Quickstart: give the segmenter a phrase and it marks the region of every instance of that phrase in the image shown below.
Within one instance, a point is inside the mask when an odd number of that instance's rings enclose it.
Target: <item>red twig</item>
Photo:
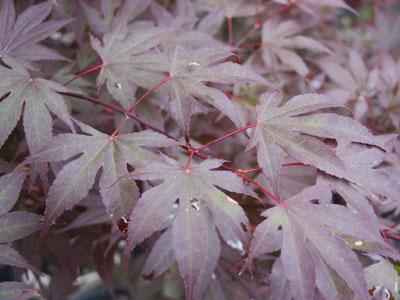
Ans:
[[[399,225],[400,227],[400,222],[398,222],[389,227],[392,229],[394,229],[398,227]]]
[[[227,19],[228,29],[228,43],[231,47],[233,44],[233,22],[232,17],[228,17]]]
[[[388,232],[386,232],[384,233],[385,237],[386,237],[390,239],[397,240],[395,241],[400,241],[400,236],[392,234]]]
[[[252,34],[261,29],[262,25],[265,20],[266,19],[262,20],[260,17],[258,12],[256,18],[255,24],[253,26],[248,32],[246,32],[235,46],[237,48],[239,48]],[[278,9],[277,11],[270,16],[269,15],[269,19],[273,19],[275,18],[281,14],[289,10],[293,5],[292,1]]]
[[[64,82],[64,86],[66,86],[68,85],[77,79],[86,75],[94,72],[104,67],[104,64],[98,64],[100,65],[96,65],[76,75],[65,83]]]
[[[164,84],[174,78],[172,76],[168,76],[166,77],[160,81],[155,85],[153,87],[146,91],[146,93],[142,95],[143,96],[127,109],[127,112],[132,112],[140,102],[141,102],[149,95],[160,87]]]
[[[283,167],[287,167],[298,166],[311,166],[300,162],[295,162],[293,163],[288,163],[282,164]]]
[[[266,188],[264,187],[254,180],[239,172],[237,172],[235,173],[246,181],[252,184],[256,187],[263,193],[267,196],[269,197],[278,204],[283,206],[285,205],[284,201],[283,201],[277,197],[271,192]]]
[[[110,104],[108,104],[99,99],[72,92],[62,92],[58,91],[57,93],[63,95],[73,97],[79,99],[99,105],[103,106],[112,110],[113,111],[117,112],[129,117],[143,125],[145,127],[161,134],[176,141],[178,141],[178,139],[172,136],[164,131],[157,128],[147,123],[131,113],[126,112],[124,109]]]
[[[250,128],[256,127],[258,125],[256,124],[249,124],[249,125],[242,127],[231,132],[225,135],[210,142],[204,145],[197,149],[198,152],[200,152],[204,150],[204,149],[221,141],[232,136],[237,134]]]
[[[73,97],[90,102],[106,107],[114,111],[125,115],[137,121],[147,128],[157,132],[177,141],[176,138],[161,130],[143,121],[139,118],[121,108],[108,104],[103,102],[98,99],[71,92],[57,92],[60,94]],[[258,188],[267,196],[274,200],[274,201],[280,205],[284,205],[284,202],[278,198],[271,192],[252,179],[243,174],[248,172],[243,172],[242,173],[240,169],[236,169],[222,164],[222,168],[234,172],[244,180],[252,184]],[[187,146],[182,145],[180,147],[191,153],[191,159],[192,161],[194,154],[204,159],[208,158],[197,150]],[[256,124],[251,124],[246,126],[232,132],[227,135],[231,136],[239,132],[243,131],[245,127],[249,126],[248,128],[254,127]],[[213,144],[217,142],[216,140],[211,143]],[[222,137],[218,139],[219,142]],[[206,143],[203,147],[207,145]]]
[[[130,113],[135,110],[135,109],[140,102],[141,102],[149,95],[164,84],[173,78],[172,76],[167,76],[169,77],[166,77],[160,81],[158,83],[148,90],[147,90],[145,94],[143,94],[141,98],[132,105],[126,110],[126,113]],[[115,130],[112,134],[111,137],[114,137],[118,135],[124,124],[128,119],[128,117],[127,116]]]

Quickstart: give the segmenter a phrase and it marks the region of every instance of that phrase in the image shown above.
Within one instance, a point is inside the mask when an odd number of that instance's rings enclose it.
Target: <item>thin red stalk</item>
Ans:
[[[170,76],[168,76],[166,77],[160,81],[158,83],[148,90],[146,92],[143,96],[127,109],[127,112],[132,112],[141,101],[142,101],[150,94],[160,87],[165,83],[172,79],[174,77]]]
[[[252,43],[249,43],[243,46],[243,48],[254,48],[262,46],[264,44],[261,42],[256,42]]]
[[[309,165],[299,162],[295,162],[293,163],[288,163],[282,164],[283,167],[287,167],[298,166],[309,166]]]
[[[395,240],[400,241],[400,236],[394,235],[388,232],[384,232],[386,233],[384,234],[387,238]]]
[[[188,147],[187,150],[188,152],[189,150],[190,155],[185,167],[185,170],[188,171],[190,167],[193,160],[193,157],[196,151],[192,147]]]
[[[255,18],[256,20],[252,28],[242,36],[242,37],[235,45],[236,48],[239,48],[252,34],[260,29],[262,25],[262,21],[260,17],[259,8],[260,8],[261,0],[257,0],[256,3],[256,14]]]
[[[400,222],[398,222],[389,227],[392,229],[394,229],[398,227],[399,225],[400,227]]]
[[[73,97],[79,99],[96,104],[100,105],[127,116],[135,120],[141,124],[145,127],[161,134],[176,141],[178,141],[178,139],[163,131],[147,123],[131,113],[125,112],[124,108],[120,108],[110,104],[108,104],[98,99],[91,97],[82,95],[77,93],[67,92],[56,92],[58,93],[67,96]]]
[[[111,138],[113,138],[117,136],[121,130],[126,121],[129,119],[129,116],[126,116],[125,118],[114,131],[111,136]]]
[[[232,17],[228,17],[227,19],[228,27],[228,43],[231,47],[233,44],[233,22]]]
[[[289,3],[283,6],[279,9],[273,14],[268,18],[271,19],[272,19],[287,11],[292,8],[292,7],[294,3],[291,1],[289,1]]]
[[[240,170],[227,166],[223,164],[221,167],[234,173],[241,177],[244,180],[252,184],[258,188],[267,196],[273,199],[277,204],[281,205],[285,205],[284,201],[281,200],[277,197],[271,192],[267,189],[252,179],[240,172]],[[202,154],[197,151],[193,151],[194,155],[196,155],[204,159],[208,159],[206,158],[208,157]]]
[[[253,172],[261,171],[261,168],[257,167],[256,168],[246,169],[242,170],[244,169],[236,169],[236,173],[237,172],[244,174],[248,173]]]
[[[66,86],[68,85],[77,79],[86,75],[94,72],[100,69],[104,66],[104,64],[101,64],[94,66],[76,75],[71,79],[64,83],[64,86]]]
[[[258,12],[256,15],[256,21],[252,28],[246,33],[245,33],[235,46],[237,48],[239,48],[252,34],[260,29],[261,29],[262,25],[264,21],[260,17]],[[293,3],[288,3],[279,9],[273,14],[269,17],[269,19],[273,19],[283,13],[290,9],[293,5]],[[258,1],[257,0],[257,5],[259,5]],[[258,6],[257,9],[258,11]]]
[[[250,30],[243,35],[239,41],[235,44],[235,48],[239,48],[250,36],[260,28],[258,24],[256,23]]]
[[[161,86],[166,82],[172,79],[172,78],[173,77],[169,76],[167,77],[166,77],[151,88],[148,90],[146,92],[143,96],[126,110],[127,113],[130,113],[135,110],[136,106],[142,101],[150,94],[160,87]],[[117,136],[125,123],[128,119],[129,118],[125,118],[121,123],[115,130],[112,134],[111,137],[113,137]]]
[[[273,200],[278,204],[281,205],[285,205],[285,204],[282,200],[277,197],[271,192],[267,189],[254,180],[239,172],[235,173],[246,181],[249,182],[255,186],[262,192]]]
[[[178,139],[159,129],[143,121],[137,117],[121,108],[105,103],[96,98],[90,97],[75,93],[69,92],[57,92],[60,94],[73,97],[103,106],[111,109],[116,112],[123,114],[137,121],[147,128],[157,132],[177,141]],[[222,164],[222,168],[231,171],[235,173],[243,179],[248,182],[252,184],[258,188],[266,195],[272,199],[280,205],[284,205],[284,202],[271,193],[271,192],[252,179],[248,177],[236,169]],[[208,157],[204,155],[190,147],[181,145],[181,148],[185,149],[191,153],[191,156],[189,164],[193,160],[193,156],[196,155],[204,159]],[[254,127],[256,124],[250,124],[248,128]],[[227,135],[231,136],[234,134],[233,132]],[[243,129],[242,132],[244,127],[237,130]]]
[[[198,152],[200,152],[204,150],[204,149],[221,141],[232,136],[237,134],[250,128],[257,126],[257,124],[249,124],[249,125],[242,127],[225,135],[210,142],[197,149]]]

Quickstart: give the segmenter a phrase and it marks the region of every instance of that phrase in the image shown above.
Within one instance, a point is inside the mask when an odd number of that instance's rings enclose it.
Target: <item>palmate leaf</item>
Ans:
[[[6,265],[15,266],[20,268],[29,269],[37,273],[38,274],[40,274],[40,271],[38,270],[33,266],[28,263],[17,251],[10,247],[6,245],[1,245],[0,243],[0,265]]]
[[[163,72],[166,70],[159,53],[154,49],[158,42],[172,30],[164,27],[144,26],[139,25],[128,28],[124,20],[120,20],[109,33],[105,34],[101,43],[97,38],[91,37],[91,45],[99,55],[102,61],[102,67],[99,75],[97,79],[97,85],[100,86],[106,83],[107,88],[111,95],[125,107],[130,106],[133,102],[136,89],[137,86],[148,88],[152,87],[164,77]]]
[[[197,98],[209,103],[231,119],[238,127],[241,123],[238,114],[234,105],[224,93],[217,89],[207,86],[205,82],[219,83],[217,84],[252,83],[258,83],[262,85],[270,86],[267,80],[238,64],[230,62],[217,63],[232,55],[232,53],[223,49],[215,48],[201,48],[197,50],[190,50],[176,45],[169,58],[169,75],[171,79],[169,82],[171,100],[170,104],[171,108],[171,113],[178,123],[180,127],[187,131],[192,113],[192,102]]]
[[[194,164],[187,171],[184,166],[166,156],[163,163],[153,163],[137,169],[131,174],[134,179],[149,180],[163,179],[163,183],[143,193],[132,213],[129,224],[127,245],[125,251],[125,264],[127,268],[129,254],[134,247],[155,232],[168,227],[172,224],[172,231],[163,235],[159,243],[163,243],[167,247],[166,235],[172,235],[172,248],[177,261],[179,269],[185,285],[187,299],[202,299],[202,295],[210,279],[220,253],[220,243],[216,229],[228,245],[234,246],[242,252],[249,244],[249,223],[244,212],[238,204],[215,186],[238,193],[245,193],[245,187],[241,179],[233,173],[225,171],[214,171],[224,162],[219,160],[207,160],[199,164]],[[161,258],[158,262],[152,254],[146,268],[147,274],[158,275],[169,266]],[[155,249],[160,256],[170,256],[168,251],[162,254],[157,243]],[[153,265],[154,269],[150,269],[149,265]]]
[[[352,237],[360,241],[373,244],[377,247],[388,248],[379,233],[375,230],[358,214],[340,205],[328,204],[313,204],[313,200],[318,199],[323,188],[312,186],[285,201],[283,205],[266,210],[262,215],[267,218],[256,229],[254,238],[251,243],[248,259],[251,260],[265,253],[273,252],[281,249],[281,255],[274,268],[282,269],[278,278],[275,270],[271,271],[274,279],[282,282],[274,288],[290,287],[291,298],[300,299],[314,299],[316,287],[326,299],[334,299],[331,295],[340,295],[340,288],[335,288],[336,284],[345,285],[358,299],[368,299],[367,286],[363,274],[363,268],[356,255],[352,250],[350,245],[346,243],[343,237]],[[271,294],[281,294],[288,291],[276,291]],[[351,294],[343,299],[350,298]]]
[[[7,213],[1,216],[0,221],[0,243],[6,243],[14,241],[22,238],[31,234],[39,229],[40,227],[41,216],[34,213],[27,212],[23,211],[15,211]]]
[[[18,169],[12,173],[4,175],[5,176],[0,177],[0,216],[9,211],[10,211],[17,201],[20,193],[21,188],[26,176],[25,170]]]
[[[205,11],[209,13],[201,20],[199,24],[199,28],[205,31],[213,34],[217,33],[225,18],[244,17],[249,17],[261,12],[263,7],[254,3],[250,1],[242,0],[232,0],[228,1],[222,0],[202,0],[197,2],[197,6],[200,11]]]
[[[176,145],[176,142],[157,133],[146,131],[120,135],[113,138],[96,130],[90,126],[78,123],[81,129],[86,134],[60,134],[55,137],[35,155],[31,157],[29,161],[38,162],[54,162],[66,160],[80,154],[78,158],[70,162],[62,168],[49,190],[46,201],[45,219],[42,228],[42,234],[46,234],[48,228],[52,222],[66,210],[70,209],[88,195],[90,189],[94,183],[96,175],[101,168],[102,172],[99,184],[103,202],[111,219],[116,223],[122,218],[129,215],[138,196],[138,189],[134,183],[121,179],[127,172],[128,164],[134,167],[156,161],[159,156],[141,147],[166,147]]]
[[[258,150],[257,157],[259,164],[268,178],[275,184],[278,177],[285,152],[294,158],[306,164],[311,165],[336,177],[350,179],[347,166],[331,147],[322,142],[319,138],[327,138],[336,139],[340,145],[344,145],[354,142],[380,146],[379,141],[360,123],[350,118],[331,113],[316,113],[315,111],[325,108],[339,107],[339,104],[320,94],[306,94],[295,96],[283,105],[278,106],[282,99],[279,93],[262,94],[261,103],[257,108],[257,125],[248,148],[252,148],[257,145]]]
[[[101,36],[109,31],[112,27],[113,22],[118,22],[122,18],[127,18],[127,21],[131,21],[143,12],[150,4],[150,0],[135,0],[125,1],[123,5],[118,1],[114,1],[102,0],[100,4],[99,10],[92,6],[84,2],[80,2],[80,6],[81,5],[86,15],[88,23],[92,32],[97,36]],[[115,9],[119,9],[114,18]]]
[[[385,153],[379,149],[367,148],[357,144],[352,144],[345,147],[337,149],[337,153],[346,164],[350,172],[350,175],[348,180],[356,184],[359,190],[361,191],[373,201],[378,202],[380,198],[387,199],[394,201],[398,201],[400,193],[400,184],[396,178],[391,176],[382,169],[376,167],[383,161]]]
[[[55,90],[64,91],[64,87],[55,82],[39,78],[33,77],[18,63],[14,60],[9,58],[3,57],[3,61],[11,68],[0,66],[0,96],[8,95],[5,99],[0,102],[0,147],[2,146],[16,125],[23,110],[23,123],[28,146],[31,153],[36,151],[52,138],[52,118],[50,113],[55,115],[72,129],[74,129],[68,109],[61,95],[57,94]]]
[[[309,70],[302,58],[293,50],[297,49],[305,49],[328,53],[331,51],[321,43],[309,37],[300,35],[296,35],[301,29],[300,25],[293,21],[287,21],[277,24],[275,20],[268,20],[263,24],[262,31],[262,57],[267,66],[273,67],[275,70],[277,65],[277,57],[284,64],[290,67],[302,76],[306,76],[308,74]]]
[[[43,22],[50,13],[52,9],[53,1],[48,1],[35,5],[31,6],[16,18],[16,14],[14,4],[14,0],[3,0],[0,4],[0,56],[8,55],[20,60],[31,61],[50,59],[65,59],[55,51],[37,43],[51,35],[51,34],[71,21],[67,19],[51,20]]]

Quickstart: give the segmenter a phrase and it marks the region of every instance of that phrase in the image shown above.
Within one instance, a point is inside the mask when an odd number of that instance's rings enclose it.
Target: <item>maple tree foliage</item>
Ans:
[[[0,270],[8,279],[0,284],[0,299],[86,299],[103,298],[216,300],[233,299],[398,299],[400,280],[400,139],[400,6],[393,1],[290,0],[180,0],[172,1],[144,0],[34,1],[0,0],[0,265],[9,266]],[[102,280],[104,288],[94,296],[86,294],[93,274]]]

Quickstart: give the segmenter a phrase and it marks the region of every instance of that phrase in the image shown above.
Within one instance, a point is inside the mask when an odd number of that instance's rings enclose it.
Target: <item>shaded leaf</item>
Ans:
[[[262,29],[262,53],[263,59],[267,66],[271,66],[276,69],[277,61],[277,57],[284,64],[290,67],[302,76],[306,76],[308,74],[309,70],[302,58],[293,50],[298,49],[306,49],[330,53],[329,49],[321,43],[309,37],[299,35],[295,35],[303,28],[293,21],[286,21],[278,24],[275,20],[269,20],[264,23]]]
[[[320,189],[312,187],[304,190],[300,193],[286,200],[283,205],[266,210],[262,215],[268,218],[256,228],[255,237],[250,246],[249,259],[259,255],[264,252],[276,251],[277,241],[281,239],[281,257],[284,274],[289,283],[292,294],[296,299],[313,299],[316,287],[323,286],[324,293],[329,283],[324,281],[330,279],[324,275],[327,271],[316,269],[321,267],[322,262],[336,273],[339,278],[344,281],[355,295],[363,300],[368,298],[367,288],[361,264],[353,251],[346,243],[341,236],[350,236],[385,247],[386,246],[379,233],[374,232],[369,225],[361,216],[342,206],[331,204],[312,204],[311,200],[319,198]],[[321,261],[314,257],[319,254]]]
[[[12,173],[1,176],[0,179],[0,216],[10,211],[17,201],[20,193],[21,188],[27,174],[22,170],[16,170]]]
[[[246,189],[241,179],[233,173],[225,171],[212,171],[224,162],[219,160],[207,160],[199,164],[194,164],[188,169],[171,159],[164,156],[164,163],[153,163],[137,169],[132,174],[132,178],[144,180],[150,180],[163,179],[163,183],[144,192],[133,211],[130,219],[127,245],[125,249],[125,264],[132,249],[153,233],[168,227],[172,224],[172,239],[173,247],[181,275],[184,279],[186,291],[188,299],[200,299],[209,281],[219,255],[220,243],[215,230],[215,226],[227,244],[234,244],[238,251],[243,251],[249,243],[249,224],[246,216],[238,204],[217,189],[214,185],[236,192],[246,193]],[[165,234],[161,237],[165,239]],[[158,242],[155,247],[159,247]],[[151,256],[153,261],[155,256]],[[218,176],[219,180],[215,181]]]
[[[53,1],[48,1],[35,5],[31,6],[22,13],[16,19],[14,4],[14,0],[5,0],[1,2],[0,11],[0,56],[9,55],[18,59],[27,60],[60,59],[64,59],[60,54],[42,45],[37,45],[37,43],[43,40],[71,21],[67,19],[51,20],[43,22],[50,13],[52,9]]]
[[[138,166],[158,160],[157,155],[141,147],[166,147],[176,145],[175,141],[169,139],[160,134],[148,131],[120,135],[115,137],[111,137],[79,122],[79,125],[85,134],[60,134],[53,138],[37,155],[33,155],[29,160],[35,162],[39,161],[54,162],[66,160],[77,155],[82,154],[76,159],[70,162],[59,172],[48,193],[46,203],[45,217],[41,233],[45,235],[50,224],[66,210],[70,209],[88,195],[90,188],[93,186],[97,172],[102,168],[102,175],[100,179],[100,192],[108,214],[116,224],[123,217],[130,215],[138,194],[136,183],[126,181],[123,176],[127,174],[127,165]]]
[[[133,103],[136,87],[150,88],[158,82],[164,77],[163,72],[166,71],[165,66],[162,62],[161,56],[155,51],[151,51],[163,37],[172,30],[166,28],[147,26],[144,28],[134,28],[129,31],[124,23],[118,25],[110,32],[103,36],[102,43],[97,39],[91,36],[91,43],[93,47],[99,55],[102,61],[102,67],[99,75],[97,79],[97,85],[100,86],[106,83],[108,91],[120,102],[122,106],[127,107]]]
[[[349,118],[328,113],[317,113],[317,109],[336,107],[341,106],[322,94],[306,94],[295,96],[283,105],[278,106],[282,98],[277,92],[270,94],[263,94],[260,99],[261,103],[257,108],[257,126],[250,142],[248,149],[257,146],[258,151],[257,159],[267,177],[276,185],[280,171],[280,166],[283,160],[285,152],[294,158],[302,162],[313,166],[327,173],[340,178],[351,178],[344,162],[334,150],[316,137],[321,137],[335,139],[344,144],[355,142],[380,145],[379,141],[364,127],[358,122]]]
[[[14,241],[22,238],[31,234],[36,231],[40,228],[40,224],[41,216],[36,214],[23,211],[15,211],[2,215],[0,219],[0,243],[5,243]]]
[[[17,251],[10,247],[5,245],[0,245],[0,264],[14,266],[25,269],[29,269],[39,274],[40,274],[40,271],[35,267],[28,263]]]
[[[181,128],[188,130],[190,119],[193,112],[192,105],[196,98],[200,99],[212,105],[233,121],[239,127],[241,123],[238,114],[234,105],[224,93],[217,89],[207,86],[204,82],[210,82],[222,84],[228,84],[250,82],[257,83],[268,86],[271,86],[265,79],[240,65],[230,62],[217,63],[233,55],[228,51],[216,48],[201,48],[197,50],[191,50],[176,46],[168,59],[169,59],[169,75],[171,79],[169,83],[172,101],[170,102],[171,112]]]
[[[35,152],[50,140],[52,136],[52,118],[50,113],[55,115],[73,130],[73,127],[70,114],[62,96],[56,93],[55,90],[61,91],[65,90],[63,86],[55,82],[31,76],[21,65],[14,60],[3,57],[4,62],[12,69],[0,66],[0,95],[10,94],[4,100],[0,102],[0,148],[4,144],[19,120],[24,107],[23,122],[24,128],[28,146],[31,153]]]

